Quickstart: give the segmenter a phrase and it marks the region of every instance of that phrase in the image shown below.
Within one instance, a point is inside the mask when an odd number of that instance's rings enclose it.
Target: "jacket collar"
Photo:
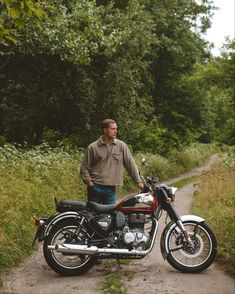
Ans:
[[[98,144],[99,146],[106,145],[103,141],[103,137],[101,136],[98,140]],[[116,145],[117,143],[117,139],[115,139],[112,141],[112,145]]]

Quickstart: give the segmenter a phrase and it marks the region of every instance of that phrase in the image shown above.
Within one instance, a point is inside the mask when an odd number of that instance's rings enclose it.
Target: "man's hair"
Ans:
[[[115,123],[116,125],[116,121],[115,121],[112,119],[107,119],[103,120],[101,125],[102,133],[104,128],[108,128],[110,124],[111,124]]]

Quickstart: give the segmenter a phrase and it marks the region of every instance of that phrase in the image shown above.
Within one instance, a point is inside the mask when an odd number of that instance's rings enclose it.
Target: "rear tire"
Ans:
[[[79,275],[83,274],[89,270],[95,265],[96,259],[94,256],[89,255],[85,255],[79,254],[80,255],[66,254],[48,249],[48,245],[52,245],[54,246],[58,244],[68,243],[68,238],[74,233],[78,225],[77,220],[73,219],[66,219],[61,221],[52,228],[49,234],[46,238],[44,242],[43,249],[44,256],[47,263],[54,271],[61,275],[66,276],[72,276]],[[79,233],[79,241],[87,237],[87,233],[83,230]]]
[[[168,233],[164,236],[166,237],[165,243],[169,252],[166,258],[169,263],[176,269],[182,272],[187,273],[198,273],[208,268],[212,264],[215,259],[217,252],[217,243],[216,238],[213,232],[205,222],[198,223],[194,221],[185,221],[183,223],[193,242],[193,246],[189,246],[185,239],[179,231],[176,226]],[[176,249],[179,248],[181,247],[181,249]]]

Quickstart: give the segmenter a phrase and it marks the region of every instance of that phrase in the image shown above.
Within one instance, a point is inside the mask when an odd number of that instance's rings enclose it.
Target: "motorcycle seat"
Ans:
[[[87,207],[92,210],[99,214],[104,213],[109,213],[113,212],[116,208],[116,204],[100,204],[90,201],[87,202]]]
[[[86,203],[82,201],[68,200],[61,200],[57,205],[57,211],[61,212],[70,211],[78,211],[83,210],[87,208]]]

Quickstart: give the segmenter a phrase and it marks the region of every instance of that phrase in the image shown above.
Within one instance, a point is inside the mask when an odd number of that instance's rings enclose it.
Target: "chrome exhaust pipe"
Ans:
[[[157,231],[158,227],[158,222],[154,219],[155,223],[155,227],[152,241],[149,249],[142,251],[135,249],[130,250],[126,249],[106,248],[99,248],[96,246],[79,245],[75,244],[61,244],[53,246],[49,245],[47,248],[50,250],[54,250],[57,252],[76,254],[84,254],[95,255],[104,254],[123,255],[144,256],[148,254],[152,250],[156,236]]]

